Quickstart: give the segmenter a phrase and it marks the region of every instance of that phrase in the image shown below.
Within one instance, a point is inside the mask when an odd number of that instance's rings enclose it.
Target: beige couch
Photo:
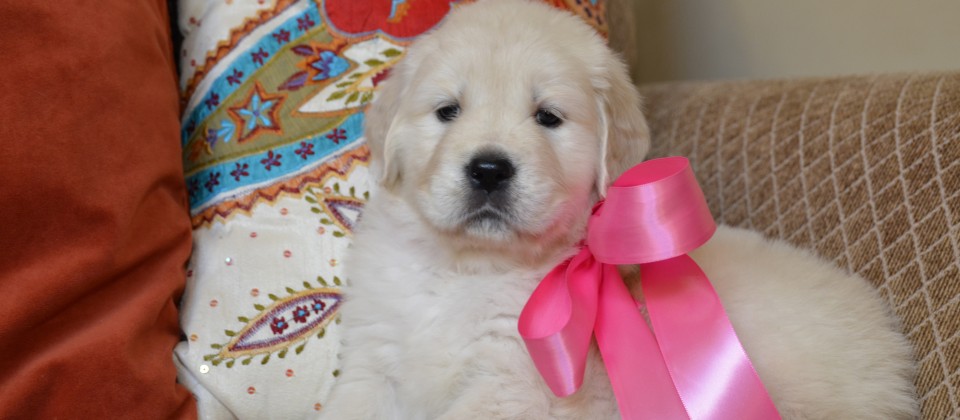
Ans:
[[[691,158],[716,219],[724,223],[751,228],[812,250],[874,283],[902,321],[903,330],[912,342],[920,365],[916,382],[924,419],[960,418],[960,72],[773,81],[657,84],[642,87],[652,131],[655,156],[679,154]]]

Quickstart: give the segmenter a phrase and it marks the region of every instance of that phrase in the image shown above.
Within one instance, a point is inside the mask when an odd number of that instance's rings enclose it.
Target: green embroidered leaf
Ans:
[[[263,365],[267,364],[270,358],[270,354],[269,353],[265,355],[265,356],[261,361],[261,365]]]
[[[336,84],[335,87],[340,88],[344,88],[354,83],[350,81],[344,81],[346,82],[341,82]]]
[[[364,62],[364,64],[365,64],[372,67],[380,66],[384,64],[384,62],[380,60],[375,59],[371,59]]]
[[[274,301],[280,300],[278,299],[280,298],[271,293],[272,294],[268,294],[268,298]]]
[[[213,344],[211,344],[210,347],[214,349],[221,349],[222,347],[222,345],[215,343]]]
[[[238,320],[241,322],[245,323],[249,323],[249,318],[242,316],[238,316]]]
[[[246,359],[244,359],[241,363],[244,365],[249,365],[251,362],[253,358],[254,357],[250,357]]]
[[[307,289],[313,289],[309,282],[305,281],[303,282],[303,286]]]
[[[328,287],[328,284],[322,276],[318,276],[317,279],[317,280],[322,286],[327,287]]]
[[[351,197],[356,197],[355,191],[355,187],[351,186],[349,190],[349,193]]]
[[[359,73],[354,73],[347,77],[347,78],[351,80],[360,78],[364,76],[364,75],[365,74],[357,72]]]
[[[402,54],[402,52],[396,49],[390,48],[392,49],[384,50],[382,54],[387,57],[391,57],[390,58],[398,56]]]
[[[227,336],[232,337],[236,335],[236,332],[235,332],[231,330],[226,330],[224,331]]]
[[[312,213],[320,214],[322,212],[321,209],[320,209],[316,207],[311,207],[310,209]]]
[[[369,192],[364,192],[364,194],[363,195],[365,200],[369,200]]]
[[[334,101],[342,98],[346,95],[346,91],[337,91],[333,93],[327,98],[328,103],[330,101]]]
[[[259,311],[262,311],[266,308],[262,305],[258,304],[253,304],[254,308]]]
[[[305,200],[310,203],[315,204],[317,203],[316,199],[313,199],[315,198],[308,196],[304,196]]]
[[[218,355],[215,354],[211,354],[209,355],[205,355],[203,358],[204,361],[209,361],[213,359]]]
[[[278,357],[282,359],[283,357],[284,359],[287,353],[289,349],[285,348],[278,353]]]
[[[297,292],[293,289],[289,287],[286,287],[285,289],[288,293],[292,294],[296,294]]]
[[[304,342],[295,348],[295,352],[296,354],[300,354],[303,350],[305,346],[306,343]]]
[[[228,368],[232,368],[235,363],[235,360],[230,360],[224,365]]]
[[[361,103],[365,103],[370,102],[373,98],[373,93],[371,92],[365,92],[361,98]]]
[[[317,338],[323,338],[325,335],[325,328],[322,328],[317,335]]]
[[[335,370],[334,370],[332,374],[333,374],[334,377],[338,377],[340,373],[340,371],[341,370],[337,369]]]
[[[220,359],[214,359],[216,360],[212,360],[211,363],[213,366],[217,366],[223,361]]]
[[[320,223],[326,225],[330,225],[334,223],[328,219],[323,218],[323,219],[320,220]]]
[[[341,319],[339,315],[335,320],[335,323],[339,325],[341,323]]]
[[[359,91],[355,91],[348,96],[345,102],[345,104],[349,104],[358,100],[359,98],[360,93]]]
[[[339,194],[340,192],[340,184],[338,183],[334,183],[333,188],[334,191]]]
[[[342,285],[341,279],[339,277],[335,276],[334,276],[333,280],[335,285],[340,286]]]
[[[334,237],[341,238],[345,236],[346,235],[342,232],[338,231],[333,231],[332,233]]]

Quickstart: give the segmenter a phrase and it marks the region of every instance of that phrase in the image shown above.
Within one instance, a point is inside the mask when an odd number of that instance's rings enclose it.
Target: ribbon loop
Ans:
[[[571,259],[559,265],[542,280],[521,312],[518,328],[542,377],[555,394],[562,397],[576,392],[582,382],[591,335],[595,334],[623,418],[774,419],[780,418],[741,345],[708,278],[686,254],[706,242],[717,228],[686,158],[674,157],[647,161],[636,166],[614,181],[605,201],[596,205],[588,226],[587,246]],[[642,285],[653,332],[646,325],[633,298],[620,277],[614,264],[641,264]]]
[[[715,232],[716,226],[708,207],[687,159],[680,157],[671,157],[652,160],[636,165],[614,181],[600,210],[592,215],[589,223],[587,245],[598,261],[608,264],[638,264],[662,260],[685,254],[704,244]]]

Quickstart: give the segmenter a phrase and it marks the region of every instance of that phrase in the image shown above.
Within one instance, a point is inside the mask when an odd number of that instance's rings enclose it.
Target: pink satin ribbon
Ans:
[[[707,242],[717,228],[686,158],[672,157],[643,162],[626,172],[611,185],[605,201],[597,204],[589,222],[587,243],[575,257],[557,266],[539,284],[520,315],[519,330],[542,377],[557,396],[567,396],[577,391],[582,382],[591,335],[595,335],[623,419],[780,419],[777,411],[744,351],[709,280],[687,253]],[[640,264],[642,288],[653,331],[649,329],[615,264]]]

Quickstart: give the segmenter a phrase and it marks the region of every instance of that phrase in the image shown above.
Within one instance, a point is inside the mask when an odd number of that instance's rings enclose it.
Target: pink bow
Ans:
[[[679,156],[648,161],[633,167],[613,183],[604,202],[598,203],[589,222],[587,244],[571,259],[557,266],[541,281],[519,316],[519,331],[542,377],[557,396],[569,396],[581,386],[591,335],[595,334],[623,419],[779,419],[779,415],[741,345],[712,286],[700,267],[686,254],[705,243],[717,228],[687,160]],[[640,264],[643,291],[653,332],[649,328],[614,264]]]

